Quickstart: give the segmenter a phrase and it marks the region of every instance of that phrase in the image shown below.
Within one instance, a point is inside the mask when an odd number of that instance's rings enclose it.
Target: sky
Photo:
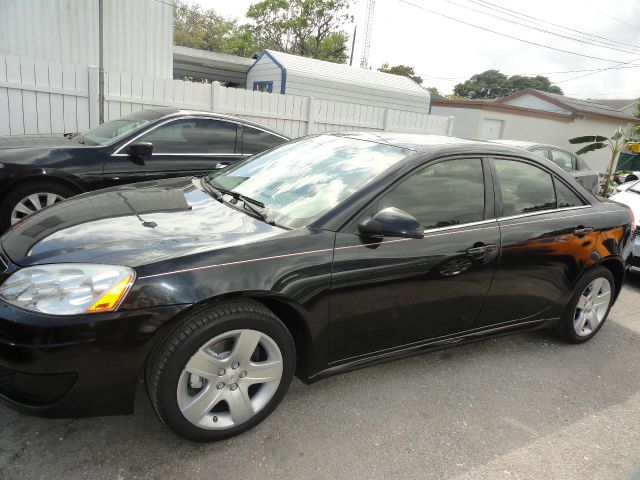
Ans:
[[[436,87],[444,94],[452,93],[454,86],[475,74],[494,68],[506,74],[544,74],[564,90],[565,95],[580,98],[640,98],[640,0],[492,0],[475,0],[376,0],[369,60],[369,67],[378,68],[384,63],[410,65],[424,79],[423,86]],[[535,25],[539,29],[559,31],[551,23],[600,37],[607,43],[618,42],[613,49],[578,42],[496,19],[496,12],[485,9],[485,5],[509,8],[503,17],[514,21],[513,11],[544,21]],[[189,0],[224,16],[246,21],[244,14],[253,0]],[[362,48],[367,0],[355,0],[351,12],[355,17],[355,22],[342,28],[352,35],[355,24],[358,30],[353,65],[359,65]],[[575,55],[525,43],[459,22],[465,22],[528,41],[580,54]],[[633,68],[612,69],[594,74],[590,72],[547,73],[606,68],[621,65]],[[573,31],[560,30],[563,35],[585,37]],[[433,11],[451,17],[457,21],[437,15]]]

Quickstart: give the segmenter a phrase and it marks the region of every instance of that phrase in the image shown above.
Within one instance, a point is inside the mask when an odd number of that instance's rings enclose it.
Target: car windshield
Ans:
[[[214,186],[235,192],[262,202],[271,217],[277,224],[292,228],[297,228],[311,223],[380,173],[410,154],[410,150],[384,144],[331,135],[320,135],[288,143],[254,156],[227,170],[211,173],[210,178]]]
[[[142,110],[132,114],[104,123],[85,133],[80,136],[79,141],[90,145],[108,146],[112,144],[121,138],[146,124],[163,116],[161,113],[151,110]]]

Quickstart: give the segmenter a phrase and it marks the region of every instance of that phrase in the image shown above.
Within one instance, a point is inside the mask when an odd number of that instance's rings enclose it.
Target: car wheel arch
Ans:
[[[304,308],[294,301],[283,296],[275,295],[271,292],[239,292],[225,294],[203,300],[192,305],[180,312],[163,330],[161,334],[155,336],[142,371],[143,373],[147,363],[151,361],[158,346],[162,344],[163,340],[175,330],[187,316],[223,304],[239,301],[250,301],[260,304],[270,310],[285,326],[293,338],[296,350],[296,375],[302,379],[307,378],[307,368],[310,364],[311,342],[311,336],[307,318],[304,312]]]
[[[86,192],[86,189],[82,187],[77,183],[69,179],[56,176],[47,175],[46,177],[41,175],[31,175],[29,176],[21,177],[14,180],[14,181],[7,185],[6,189],[3,193],[3,197],[13,190],[25,185],[41,181],[46,181],[55,184],[67,187],[73,190],[76,194],[80,194]]]
[[[615,285],[615,299],[619,294],[623,285],[625,272],[623,262],[619,259],[614,257],[610,257],[604,259],[597,264],[608,269],[612,274],[614,279]]]

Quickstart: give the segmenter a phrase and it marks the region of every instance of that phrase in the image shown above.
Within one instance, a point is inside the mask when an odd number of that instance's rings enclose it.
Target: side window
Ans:
[[[226,153],[231,154],[235,153],[236,135],[236,124],[218,120],[197,118],[199,119],[182,119],[167,123],[153,130],[138,140],[154,143],[153,154],[211,154]]]
[[[495,166],[502,198],[502,216],[507,216],[557,208],[553,183],[551,175],[537,167],[523,162],[509,160],[495,159]]]
[[[258,153],[267,149],[285,142],[287,141],[282,138],[252,127],[244,126],[243,131],[243,154],[251,154]]]
[[[546,148],[539,148],[532,150],[532,154],[533,153],[546,159],[550,160],[549,150]]]
[[[584,202],[572,191],[565,185],[560,181],[554,177],[554,182],[557,199],[557,204],[558,208],[565,208],[584,205]]]
[[[574,170],[573,159],[571,155],[565,152],[557,150],[551,149],[552,161],[561,168],[566,171],[570,171]]]
[[[384,196],[379,202],[378,210],[390,207],[396,207],[409,213],[418,219],[426,229],[455,225],[483,220],[485,199],[483,170],[481,159],[455,159],[441,162],[427,167],[410,177]]]

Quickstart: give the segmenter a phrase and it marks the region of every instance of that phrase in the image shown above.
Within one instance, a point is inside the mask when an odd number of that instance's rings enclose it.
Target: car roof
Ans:
[[[541,145],[541,144],[533,142],[516,140],[509,140],[498,139],[494,140],[489,140],[489,142],[522,148],[528,148]]]
[[[481,145],[487,143],[479,141],[456,137],[415,133],[392,132],[386,131],[353,131],[351,132],[338,132],[330,133],[331,135],[344,137],[384,144],[414,151],[420,151],[431,147],[461,145]]]

